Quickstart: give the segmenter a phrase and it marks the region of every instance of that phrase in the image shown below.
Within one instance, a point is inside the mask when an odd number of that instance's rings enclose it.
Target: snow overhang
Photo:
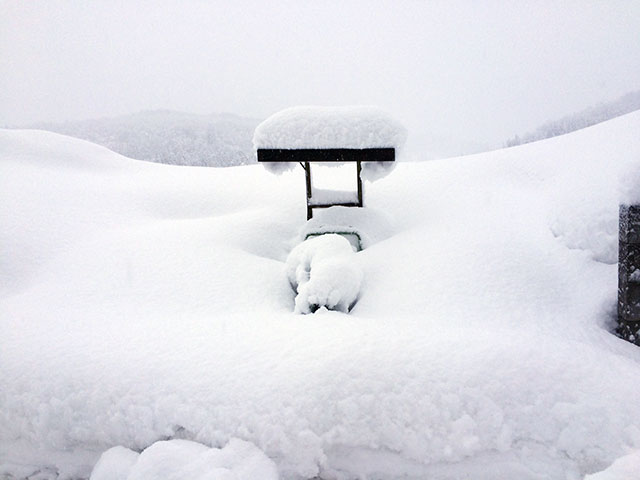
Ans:
[[[371,181],[385,176],[393,169],[397,151],[402,147],[406,139],[407,131],[402,125],[379,108],[370,106],[343,106],[337,107],[301,106],[286,109],[273,115],[260,124],[254,132],[253,143],[257,153],[257,159],[272,173],[281,173],[294,167],[296,163],[309,162],[362,162],[362,178]]]

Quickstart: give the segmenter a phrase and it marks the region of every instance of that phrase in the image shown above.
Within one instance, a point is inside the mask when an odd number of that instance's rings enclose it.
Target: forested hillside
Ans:
[[[164,110],[159,111],[147,111],[119,117],[60,123],[40,123],[32,127],[56,132],[91,141],[131,158],[168,164],[224,167],[248,164],[255,162],[251,141],[254,129],[259,121],[253,119],[227,114],[200,115]]]
[[[532,142],[561,135],[603,122],[640,109],[640,89],[626,94],[614,101],[603,103],[593,106],[581,111],[544,124],[533,131],[520,136],[516,135],[505,142],[506,146],[510,147]]]

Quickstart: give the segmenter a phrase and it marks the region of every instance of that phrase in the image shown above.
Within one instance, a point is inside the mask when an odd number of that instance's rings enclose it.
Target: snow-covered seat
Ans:
[[[290,108],[277,113],[267,119],[256,128],[253,140],[258,159],[270,172],[279,173],[291,169],[298,162],[306,171],[307,219],[313,218],[313,208],[324,208],[335,206],[363,207],[362,179],[373,181],[386,175],[393,169],[397,147],[401,147],[406,138],[406,129],[386,113],[375,107],[364,106],[330,107],[307,106]],[[356,189],[353,193],[333,190],[314,191],[310,164],[315,162],[355,162],[357,166],[356,173]]]

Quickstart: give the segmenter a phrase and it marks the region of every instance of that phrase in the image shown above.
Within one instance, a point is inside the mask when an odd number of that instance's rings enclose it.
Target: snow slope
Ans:
[[[119,445],[139,452],[161,440],[180,438],[223,449],[239,439],[254,444],[274,462],[281,478],[582,479],[640,448],[640,349],[609,334],[615,306],[618,175],[640,161],[639,112],[564,136],[511,149],[441,161],[399,164],[393,174],[366,187],[367,208],[391,219],[391,230],[354,256],[364,274],[359,300],[350,314],[321,311],[312,315],[294,315],[294,294],[288,283],[284,262],[305,219],[303,172],[299,169],[276,178],[257,166],[218,169],[158,165],[130,160],[83,141],[39,131],[0,130],[0,477],[87,478],[102,452]]]

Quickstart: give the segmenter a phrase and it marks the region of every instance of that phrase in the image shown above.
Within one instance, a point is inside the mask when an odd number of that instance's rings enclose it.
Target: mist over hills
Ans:
[[[511,147],[561,135],[597,124],[640,109],[640,89],[626,94],[613,101],[601,103],[583,110],[563,117],[557,120],[550,121],[545,123],[533,131],[520,135],[516,135],[505,142],[505,147]]]
[[[87,140],[105,147],[131,158],[166,164],[223,167],[256,163],[252,142],[253,131],[260,120],[229,114],[202,115],[165,110],[141,112],[117,117],[59,123],[39,123],[30,127],[55,132]]]
[[[218,167],[236,166],[255,163],[256,159],[252,144],[253,131],[261,120],[230,114],[216,114],[204,115],[166,110],[155,110],[108,118],[62,122],[42,122],[25,127],[51,131],[90,141],[131,158],[167,164]],[[416,160],[427,160],[457,156],[489,150],[491,146],[482,142],[464,141],[456,138],[433,134],[428,131],[412,131],[406,148],[409,158]]]
[[[253,133],[260,120],[231,114],[213,114],[205,115],[165,110],[155,110],[108,118],[56,123],[52,122],[34,124],[27,127],[47,130],[87,140],[134,159],[177,165],[224,167],[256,163],[252,142]],[[640,109],[640,89],[629,93],[613,101],[600,104],[546,123],[530,132],[512,137],[505,142],[505,146],[509,147],[557,136],[596,124]],[[426,160],[464,155],[493,149],[491,145],[478,142],[465,142],[458,139],[437,136],[427,131],[411,131],[406,151],[411,159]]]

